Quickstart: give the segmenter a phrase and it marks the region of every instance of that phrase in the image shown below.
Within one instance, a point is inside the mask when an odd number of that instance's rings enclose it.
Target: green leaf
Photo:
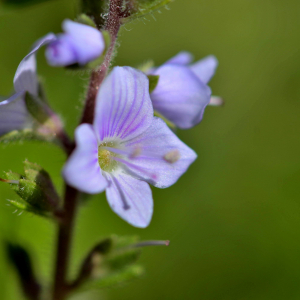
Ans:
[[[153,92],[157,85],[159,81],[159,76],[157,75],[149,75],[147,76],[149,80],[149,93],[151,94]]]
[[[130,0],[129,2],[130,12],[130,16],[122,19],[122,23],[126,23],[135,19],[143,17],[165,6],[174,0],[138,0],[134,1]]]
[[[156,111],[154,111],[154,116],[161,118],[170,128],[174,130],[176,129],[176,125],[167,119],[162,115]]]
[[[9,260],[14,267],[18,274],[23,291],[26,296],[30,299],[40,299],[40,295],[41,289],[40,285],[35,276],[32,264],[31,259],[27,251],[22,247],[18,245],[10,243],[7,243],[6,248],[7,253]]]

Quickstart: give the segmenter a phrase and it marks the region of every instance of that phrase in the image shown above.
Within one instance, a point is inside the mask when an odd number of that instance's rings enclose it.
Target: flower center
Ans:
[[[108,172],[112,172],[116,170],[119,164],[114,158],[118,155],[106,149],[106,147],[115,148],[116,144],[113,142],[105,142],[101,144],[100,144],[98,148],[98,162],[102,170]]]

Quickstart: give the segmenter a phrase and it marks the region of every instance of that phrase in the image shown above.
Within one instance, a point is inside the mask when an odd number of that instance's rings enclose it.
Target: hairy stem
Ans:
[[[52,300],[64,300],[70,290],[67,278],[72,240],[73,231],[77,207],[77,200],[79,192],[66,184],[65,191],[64,203],[62,221],[59,226],[57,245],[57,253],[55,274]],[[94,118],[94,112],[95,108],[96,96],[100,86],[108,72],[114,53],[115,46],[120,26],[120,19],[125,16],[123,11],[122,13],[122,0],[110,0],[109,14],[104,28],[110,33],[111,42],[103,62],[100,67],[92,72],[85,106],[81,121],[81,123],[92,123]],[[59,138],[69,157],[75,146],[67,140],[65,134],[61,131]]]
[[[64,208],[64,216],[63,220],[60,224],[59,228],[57,246],[57,254],[55,275],[54,284],[53,296],[53,300],[64,300],[68,291],[67,286],[67,274],[69,262],[72,237],[74,221],[76,213],[78,191],[70,186],[66,185],[65,191]]]
[[[87,123],[92,124],[94,117],[95,105],[97,93],[102,82],[107,74],[110,67],[112,58],[113,58],[115,46],[119,30],[121,25],[120,20],[123,16],[121,9],[122,5],[122,0],[111,0],[110,5],[108,18],[105,25],[105,29],[110,33],[111,42],[106,54],[103,62],[100,67],[96,69],[92,72],[85,105],[84,111],[82,116],[81,123]]]

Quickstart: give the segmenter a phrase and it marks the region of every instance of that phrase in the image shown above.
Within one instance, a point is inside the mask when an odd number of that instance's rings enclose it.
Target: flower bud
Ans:
[[[68,66],[76,64],[83,66],[101,56],[105,49],[105,41],[101,32],[94,27],[79,23],[69,20],[65,20],[62,26],[64,33],[57,35],[57,39],[53,41],[47,46],[46,53],[46,57],[49,64],[53,66]]]

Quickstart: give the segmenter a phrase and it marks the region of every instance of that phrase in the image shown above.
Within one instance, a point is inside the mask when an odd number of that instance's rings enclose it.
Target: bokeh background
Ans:
[[[171,239],[171,246],[145,249],[141,261],[148,271],[144,277],[118,289],[105,290],[93,299],[126,299],[187,300],[193,299],[214,300],[300,299],[300,202],[299,193],[300,171],[300,39],[300,0],[227,0],[177,0],[169,6],[170,10],[163,9],[158,13],[127,25],[122,31],[116,64],[135,66],[151,58],[159,65],[181,50],[191,51],[197,60],[209,54],[217,55],[220,65],[210,85],[214,94],[223,96],[226,102],[224,107],[208,107],[201,125],[187,131],[177,131],[180,138],[198,153],[198,159],[176,185],[165,190],[154,189],[155,211],[151,225],[146,229],[136,229],[121,220],[110,210],[102,193],[85,204],[78,218],[73,255],[74,271],[80,259],[100,238],[112,234],[138,235],[143,239]],[[63,0],[16,8],[0,5],[0,94],[7,95],[13,90],[12,81],[16,68],[35,40],[51,31],[59,33],[62,19],[76,17],[76,2]],[[15,239],[30,249],[38,272],[45,280],[49,280],[53,271],[55,228],[50,222],[29,214],[16,215],[6,201],[17,196],[3,183],[0,187],[0,240]],[[40,75],[44,78],[47,94],[53,106],[62,116],[71,135],[79,119],[88,75],[82,72],[75,73],[48,67],[41,50],[38,57]],[[58,148],[45,144],[25,144],[1,147],[0,170],[22,172],[22,161],[26,158],[43,166],[50,172],[58,188],[62,189],[60,171],[65,158]],[[0,250],[0,298],[10,300],[22,299],[16,275],[9,265],[1,245]]]

